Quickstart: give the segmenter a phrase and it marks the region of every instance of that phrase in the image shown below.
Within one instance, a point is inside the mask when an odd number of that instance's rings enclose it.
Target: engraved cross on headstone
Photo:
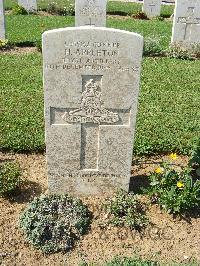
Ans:
[[[95,26],[94,22],[93,24],[92,22],[92,18],[89,18],[89,24],[84,24],[87,26]]]
[[[185,24],[184,39],[184,40],[188,39],[189,41],[192,33],[192,26],[195,25],[200,25],[200,18],[195,18],[194,15],[195,8],[193,7],[189,7],[188,10],[188,16],[186,17],[179,17],[178,19],[178,23],[180,23]],[[189,30],[189,35],[187,38],[188,32],[188,28]]]
[[[151,12],[153,12],[153,9],[156,5],[153,3],[152,3],[149,5],[151,9]]]
[[[107,0],[75,0],[75,26],[90,26],[105,27],[106,25],[106,8]]]
[[[81,170],[98,170],[98,155],[99,151],[100,129],[103,126],[124,126],[118,113],[131,112],[128,110],[118,110],[108,109],[104,108],[101,98],[101,82],[102,76],[91,76],[83,82],[83,86],[82,97],[79,109],[68,109],[61,118],[69,124],[80,123],[81,125],[81,141],[80,166]]]

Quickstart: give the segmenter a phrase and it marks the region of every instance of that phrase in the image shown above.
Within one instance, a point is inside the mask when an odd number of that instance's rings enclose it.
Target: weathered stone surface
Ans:
[[[21,6],[22,6],[29,12],[36,12],[37,10],[37,0],[18,0],[18,4]]]
[[[68,28],[48,31],[43,34],[43,52],[44,74],[45,106],[46,136],[46,146],[49,187],[50,192],[70,192],[74,194],[91,194],[108,193],[119,187],[128,190],[131,168],[133,143],[137,106],[143,43],[143,39],[140,35],[119,30],[86,26],[87,27]]]
[[[200,1],[198,0],[177,0],[175,6],[175,10],[173,26],[172,39],[172,43],[182,43],[188,45],[186,44],[196,43],[200,43]]]
[[[105,27],[106,25],[106,8],[107,0],[76,0],[75,3],[75,26],[88,26],[86,25],[101,27]]]
[[[0,40],[4,40],[6,39],[5,32],[5,18],[4,9],[4,5],[3,0],[0,0]]]
[[[143,3],[143,11],[147,16],[148,18],[152,18],[158,16],[160,16],[161,6],[162,0],[144,0]]]

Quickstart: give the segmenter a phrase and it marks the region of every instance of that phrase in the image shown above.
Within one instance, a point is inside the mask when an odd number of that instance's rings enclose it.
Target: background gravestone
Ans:
[[[152,18],[158,16],[160,16],[161,8],[161,4],[162,0],[144,0],[143,3],[143,11],[147,16],[148,18]]]
[[[0,40],[4,40],[6,39],[5,34],[5,18],[4,9],[4,5],[3,0],[0,0]]]
[[[106,25],[106,10],[107,0],[76,0],[75,3],[75,26],[85,26],[89,25],[92,26],[105,27]]]
[[[172,39],[172,43],[181,43],[183,44],[200,43],[200,1],[198,0],[177,0],[175,6],[175,10],[173,26]]]
[[[132,158],[133,141],[137,108],[141,64],[143,45],[143,38],[137,34],[113,29],[89,27],[70,28],[48,31],[43,34],[43,52],[44,74],[45,106],[46,134],[46,146],[49,188],[51,193],[70,192],[74,194],[89,194],[108,193],[119,187],[128,190],[129,186]]]
[[[18,4],[21,6],[23,6],[26,10],[28,12],[36,12],[37,10],[37,0],[18,0]]]

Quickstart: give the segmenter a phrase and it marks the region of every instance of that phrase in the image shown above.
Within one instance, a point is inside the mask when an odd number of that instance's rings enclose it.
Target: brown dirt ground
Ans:
[[[16,54],[16,55],[20,54],[33,53],[38,51],[36,47],[15,47],[8,49],[0,50],[0,55],[7,54],[11,54],[9,55]]]
[[[23,178],[27,181],[27,185],[22,189],[21,193],[17,195],[11,200],[0,198],[0,206],[1,210],[0,217],[0,265],[5,266],[42,266],[52,265],[61,266],[79,265],[81,261],[102,263],[111,259],[116,255],[121,256],[142,256],[140,257],[168,263],[175,262],[185,263],[195,259],[200,264],[200,253],[199,249],[200,241],[200,218],[196,216],[189,219],[174,218],[170,215],[163,212],[155,205],[148,210],[148,215],[154,226],[146,229],[143,236],[125,229],[119,229],[111,227],[106,229],[101,229],[99,225],[106,218],[104,214],[99,211],[98,207],[105,199],[101,197],[91,197],[83,198],[84,201],[94,213],[94,217],[90,232],[82,238],[72,251],[65,254],[58,253],[47,256],[42,254],[39,250],[34,249],[31,245],[27,243],[18,227],[18,217],[29,201],[34,197],[47,192],[47,179],[45,167],[45,156],[41,154],[22,154],[0,153],[0,161],[9,160],[15,160],[19,162],[23,172]],[[140,158],[133,161],[132,175],[134,176],[131,181],[133,191],[136,191],[140,183],[142,183],[148,173],[155,169],[161,160],[166,158],[166,156],[160,157]],[[180,157],[174,163],[179,167],[187,164],[187,157]]]

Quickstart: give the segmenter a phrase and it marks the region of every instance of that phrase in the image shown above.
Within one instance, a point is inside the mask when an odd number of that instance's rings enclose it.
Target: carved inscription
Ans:
[[[87,17],[89,16],[90,17],[102,16],[104,12],[103,12],[102,8],[97,5],[96,0],[87,0],[87,4],[81,9],[79,11],[80,14]]]
[[[94,79],[90,79],[85,85],[85,89],[82,94],[81,105],[82,106],[78,109],[73,111],[67,112],[63,115],[63,118],[66,122],[71,123],[78,123],[76,122],[83,123],[94,123],[99,124],[104,123],[113,124],[119,121],[119,116],[118,114],[108,110],[104,107],[101,98],[101,93],[99,85],[96,83]]]
[[[61,71],[62,70],[66,71],[75,70],[80,70],[99,71],[97,70],[108,71],[113,70],[119,72],[138,72],[139,67],[131,65],[125,65],[121,62],[120,55],[120,42],[115,42],[117,43],[107,41],[103,42],[93,42],[89,41],[85,42],[79,41],[68,43],[66,42],[63,44],[64,48],[63,56],[60,63],[52,64],[46,64],[44,68],[51,70],[57,70]]]

